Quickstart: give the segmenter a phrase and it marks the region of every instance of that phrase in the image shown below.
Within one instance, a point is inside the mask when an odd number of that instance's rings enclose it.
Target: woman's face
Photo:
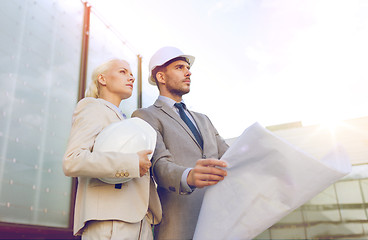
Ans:
[[[122,60],[116,60],[111,63],[109,70],[102,74],[105,81],[105,86],[108,94],[112,94],[114,98],[115,97],[119,97],[121,100],[129,98],[132,94],[133,88],[133,84],[135,80],[132,73],[129,65],[126,61]]]

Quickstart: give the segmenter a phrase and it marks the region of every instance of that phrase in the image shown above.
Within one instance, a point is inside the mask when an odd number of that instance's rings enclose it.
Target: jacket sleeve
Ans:
[[[103,128],[112,123],[111,115],[109,119],[109,109],[95,99],[82,99],[77,105],[73,116],[72,127],[66,151],[63,160],[63,171],[66,176],[77,177],[86,176],[84,177],[105,178],[113,178],[117,177],[121,178],[126,177],[132,178],[139,177],[139,158],[136,153],[102,152],[94,152],[93,148],[96,136],[103,130]]]
[[[217,144],[219,160],[225,152],[226,152],[229,147],[229,146],[226,142],[220,135],[217,130],[214,126],[211,121],[208,117],[209,116],[205,116],[209,122],[213,129],[214,134],[215,134]]]

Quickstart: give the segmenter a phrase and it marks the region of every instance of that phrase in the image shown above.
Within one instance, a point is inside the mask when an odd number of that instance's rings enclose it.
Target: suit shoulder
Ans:
[[[151,126],[155,126],[158,124],[159,120],[158,121],[159,114],[157,114],[157,110],[156,107],[152,106],[148,106],[150,107],[138,109],[134,111],[131,117],[137,117],[142,119],[149,123]]]
[[[138,109],[133,112],[132,117],[134,117],[149,116],[153,115],[156,110],[154,106],[150,106],[146,108],[142,108]]]
[[[87,97],[82,99],[77,103],[76,110],[79,110],[88,109],[88,111],[92,111],[92,112],[96,111],[100,111],[102,107],[103,109],[105,105],[98,99],[91,97]]]
[[[99,101],[95,98],[89,97],[88,97],[81,99],[77,104],[76,109],[78,109],[87,107],[91,107],[93,105],[98,105],[99,103]]]
[[[204,118],[209,120],[209,117],[206,115],[205,114],[193,111],[189,111],[192,112],[190,113],[200,118]]]
[[[142,112],[152,111],[157,109],[158,108],[153,105],[151,105],[145,108],[140,108],[135,111],[144,111]]]
[[[73,114],[73,122],[77,119],[84,119],[84,121],[97,121],[102,118],[101,114],[106,112],[106,108],[104,106],[98,99],[90,97],[88,97],[81,99],[77,104],[77,105]]]

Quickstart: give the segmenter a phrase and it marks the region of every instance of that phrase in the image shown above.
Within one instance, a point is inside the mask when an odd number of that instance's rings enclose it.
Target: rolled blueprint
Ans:
[[[228,174],[224,180],[215,185],[208,188],[205,193],[194,237],[198,240],[227,239],[252,239],[270,227],[281,219],[351,171],[351,164],[344,150],[340,147],[335,148],[326,156],[320,160],[313,157],[270,132],[259,124],[255,123],[246,129],[237,139],[223,156],[222,159],[228,163]]]

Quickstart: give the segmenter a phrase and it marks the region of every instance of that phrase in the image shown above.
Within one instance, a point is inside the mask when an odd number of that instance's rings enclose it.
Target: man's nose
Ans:
[[[191,73],[189,69],[188,69],[185,75],[186,76],[191,76]]]

